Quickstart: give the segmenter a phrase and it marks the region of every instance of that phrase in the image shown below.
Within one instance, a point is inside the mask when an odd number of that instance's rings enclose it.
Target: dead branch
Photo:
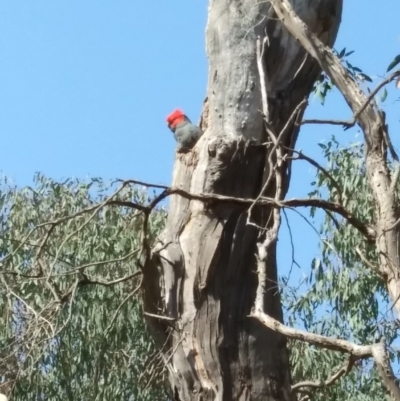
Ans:
[[[312,333],[286,326],[277,320],[258,310],[254,310],[249,317],[255,318],[270,329],[280,333],[291,339],[298,340],[326,349],[347,353],[359,359],[373,357],[372,350],[373,345],[358,345],[345,340],[328,337],[321,335]]]
[[[144,315],[158,319],[163,320],[174,321],[177,319],[173,317],[169,317],[164,315],[159,315],[147,312],[143,312]]]
[[[199,193],[197,194],[188,192],[180,188],[169,187],[162,185],[154,184],[133,180],[125,180],[119,189],[102,203],[94,205],[89,208],[80,211],[72,215],[63,217],[54,221],[43,223],[33,228],[21,243],[17,250],[28,240],[30,235],[38,228],[48,225],[57,225],[74,218],[90,212],[97,211],[113,203],[112,198],[124,187],[129,184],[142,185],[151,188],[160,188],[164,190],[150,202],[146,207],[145,217],[160,204],[163,200],[172,195],[178,195],[186,199],[201,201],[207,203],[229,203],[238,205],[249,206],[255,204],[259,206],[270,206],[278,208],[315,207],[337,213],[344,218],[357,229],[370,241],[374,241],[376,237],[375,230],[370,226],[357,219],[353,214],[338,203],[328,201],[316,198],[311,198],[283,200],[279,200],[262,196],[259,200],[248,198],[241,198],[215,194]],[[136,203],[124,202],[123,206],[130,207],[137,209]],[[10,256],[6,255],[0,263]],[[84,269],[84,265],[76,269]],[[12,274],[10,271],[6,273]],[[101,264],[104,262],[97,262]]]
[[[324,209],[339,214],[357,229],[370,241],[374,241],[376,237],[376,233],[372,227],[365,224],[358,219],[350,212],[341,205],[337,203],[331,202],[321,199],[313,198],[295,199],[278,201],[273,198],[262,197],[255,203],[259,206],[271,206],[277,208],[313,207]],[[169,196],[174,195],[179,195],[186,199],[212,203],[229,203],[246,206],[250,206],[257,200],[248,198],[240,198],[215,194],[206,194],[202,193],[196,194],[188,192],[179,188],[167,187],[164,191],[152,201],[148,208],[152,209],[155,208],[160,202]],[[148,184],[149,188],[152,184]]]

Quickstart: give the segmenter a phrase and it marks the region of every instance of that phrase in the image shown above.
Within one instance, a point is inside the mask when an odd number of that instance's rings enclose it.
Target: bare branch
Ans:
[[[141,181],[137,180],[131,180],[133,179],[126,180],[118,179],[117,182],[121,182],[124,186],[133,184],[136,185],[144,186],[144,187],[149,188],[164,189],[162,190],[168,189],[168,187],[164,185],[158,184],[154,184]]]
[[[158,319],[163,320],[174,321],[177,319],[173,317],[169,317],[164,315],[160,315],[154,314],[147,312],[143,312],[144,315]]]
[[[107,205],[114,205],[136,209],[141,212],[147,213],[152,210],[147,206],[142,205],[134,202],[123,201],[119,200],[112,200],[108,202]]]
[[[198,194],[190,193],[180,188],[168,187],[164,187],[167,188],[148,205],[149,210],[153,209],[163,200],[169,196],[174,195],[179,195],[186,199],[213,203],[216,202],[222,202],[245,205],[249,205],[256,204],[260,206],[264,206],[266,205],[278,208],[309,207],[315,207],[331,211],[337,213],[343,217],[366,237],[370,241],[374,241],[376,237],[376,234],[373,228],[365,224],[358,219],[350,212],[341,205],[337,203],[331,202],[321,199],[312,198],[308,199],[295,199],[278,201],[272,198],[262,197],[258,200],[247,198],[241,198],[215,194],[200,193]],[[152,184],[146,184],[150,186]]]
[[[347,127],[351,127],[355,124],[350,125],[352,120],[340,120],[328,119],[324,120],[320,119],[306,119],[301,121],[301,125],[309,124],[328,125],[337,125]]]
[[[343,352],[349,354],[351,358],[347,366],[345,371],[336,373],[329,381],[335,381],[341,376],[346,373],[347,374],[355,360],[373,357],[379,372],[386,386],[391,392],[393,397],[396,401],[400,400],[400,389],[398,386],[396,378],[392,370],[386,350],[384,342],[368,345],[360,345],[344,340],[334,338],[312,333],[286,326],[275,319],[266,314],[260,310],[253,310],[250,316],[256,319],[270,329],[280,333],[291,339],[302,341],[323,348],[335,351]],[[300,383],[296,387],[304,386],[304,383]]]
[[[344,352],[359,358],[368,358],[373,356],[372,351],[372,345],[358,345],[345,340],[334,338],[312,333],[286,326],[263,312],[255,309],[250,316],[255,318],[270,329],[280,333],[291,339],[298,340],[330,350]]]
[[[280,333],[291,339],[302,341],[326,349],[347,353],[355,360],[373,357],[378,368],[380,374],[386,386],[391,392],[396,401],[400,401],[400,390],[392,370],[386,350],[383,342],[369,345],[359,345],[346,340],[338,339],[304,331],[287,326],[266,314],[260,310],[253,310],[250,316],[256,319],[270,329]],[[330,380],[337,379],[335,374]],[[348,368],[351,367],[349,362]],[[346,370],[342,375],[348,371]]]
[[[298,391],[303,388],[306,387],[318,388],[330,386],[332,385],[343,376],[348,374],[351,370],[356,360],[353,356],[350,356],[346,364],[343,366],[334,374],[327,380],[322,382],[307,381],[299,382],[292,386],[292,392]]]

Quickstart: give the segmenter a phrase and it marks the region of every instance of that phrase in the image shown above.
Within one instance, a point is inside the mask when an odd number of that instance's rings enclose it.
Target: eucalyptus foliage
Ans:
[[[63,182],[56,182],[37,174],[34,186],[20,189],[3,179],[0,197],[0,267],[1,271],[0,324],[0,377],[4,383],[2,391],[11,392],[16,401],[47,400],[166,400],[162,362],[145,328],[140,303],[136,297],[142,260],[143,240],[142,235],[143,215],[135,209],[113,205],[102,206],[115,189],[115,184],[107,184],[100,179],[84,181],[69,179]],[[326,213],[320,230],[321,258],[313,260],[303,296],[284,285],[283,298],[289,324],[324,335],[348,339],[360,344],[368,344],[384,338],[391,351],[392,362],[398,362],[399,355],[394,345],[399,332],[385,290],[379,277],[372,268],[378,259],[373,248],[341,217]],[[326,159],[329,176],[319,170],[310,197],[322,197],[330,201],[339,202],[363,222],[373,224],[373,198],[366,183],[363,148],[359,143],[343,149],[334,138],[327,144],[319,144]],[[332,385],[313,390],[315,400],[348,400],[367,401],[388,399],[371,361],[358,361],[351,371]],[[348,363],[347,356],[293,341],[291,348],[292,372],[295,384],[304,380],[323,382]],[[128,186],[114,196],[117,201],[146,205],[153,199],[145,190]],[[150,216],[147,233],[150,246],[163,226],[166,215],[164,209],[157,209]],[[133,277],[111,285],[109,283],[128,276]],[[68,294],[57,301],[57,294]],[[311,210],[311,216],[316,218],[316,210]],[[62,222],[53,226],[43,223]]]
[[[398,362],[394,342],[398,334],[397,324],[392,312],[386,292],[379,277],[373,270],[377,257],[372,246],[367,243],[357,230],[340,217],[326,212],[320,232],[322,259],[313,259],[304,295],[299,296],[297,292],[284,291],[284,300],[288,313],[290,325],[301,326],[309,331],[337,338],[348,339],[359,344],[371,344],[384,338],[390,347],[392,360]],[[342,149],[334,138],[327,143],[320,145],[328,164],[329,178],[323,171],[318,171],[310,197],[324,198],[334,202],[339,202],[363,222],[373,224],[373,198],[366,181],[363,148],[359,143]],[[386,400],[386,394],[379,377],[370,361],[358,361],[351,371],[332,385],[315,390],[314,400],[356,400],[361,401]],[[295,342],[292,347],[291,360],[293,367],[294,382],[309,380],[324,382],[348,362],[347,356],[310,346],[304,343]],[[316,217],[316,209],[311,211],[311,217]]]
[[[137,297],[141,279],[140,271],[142,254],[142,214],[133,208],[103,204],[119,184],[107,183],[100,179],[82,180],[73,179],[57,182],[38,174],[33,187],[18,188],[4,179],[0,184],[0,292],[0,379],[3,384],[0,391],[10,393],[14,401],[103,400],[167,400],[164,389],[163,364],[144,325],[142,310]],[[152,197],[142,188],[127,186],[114,195],[113,199],[146,205]],[[166,214],[163,209],[156,209],[149,217],[147,236],[150,245],[163,227]]]

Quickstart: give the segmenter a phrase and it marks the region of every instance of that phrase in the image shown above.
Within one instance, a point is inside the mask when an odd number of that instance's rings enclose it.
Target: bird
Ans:
[[[174,134],[175,139],[179,143],[182,148],[192,149],[199,139],[203,134],[203,132],[198,126],[194,125],[186,115],[180,109],[176,109],[170,114],[168,116],[166,120],[169,128]]]

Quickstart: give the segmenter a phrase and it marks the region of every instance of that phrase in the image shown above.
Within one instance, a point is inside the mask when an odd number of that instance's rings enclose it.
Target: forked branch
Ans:
[[[396,401],[400,400],[400,393],[395,376],[390,365],[385,346],[383,342],[367,345],[359,345],[346,340],[329,337],[289,327],[259,310],[254,310],[250,316],[256,319],[271,330],[278,332],[290,339],[297,340],[326,349],[346,353],[350,355],[352,359],[352,363],[360,359],[373,358],[380,374],[386,386],[391,392]],[[339,379],[334,376],[330,380]],[[297,388],[304,385],[300,383]],[[345,373],[344,371],[341,375]]]

